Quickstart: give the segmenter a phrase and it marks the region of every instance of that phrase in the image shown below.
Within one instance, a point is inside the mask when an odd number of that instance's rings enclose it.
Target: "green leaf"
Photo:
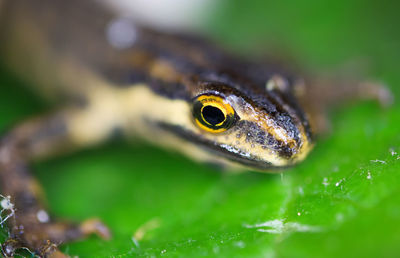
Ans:
[[[48,197],[51,211],[54,215],[79,221],[94,216],[102,218],[113,232],[113,239],[106,242],[94,237],[84,241],[65,245],[62,249],[68,254],[82,257],[179,256],[191,256],[322,257],[393,257],[399,255],[400,229],[400,127],[399,102],[385,111],[374,102],[357,102],[332,110],[330,117],[332,121],[332,134],[320,140],[308,159],[300,165],[281,174],[270,175],[251,172],[236,174],[223,173],[205,166],[194,163],[178,155],[141,143],[130,144],[119,142],[33,165],[38,177],[43,184]],[[233,0],[211,17],[212,31],[224,44],[248,51],[270,43],[284,45],[307,69],[322,70],[335,69],[352,60],[367,60],[370,66],[366,77],[382,80],[389,85],[398,98],[400,77],[398,69],[400,38],[397,6],[369,3],[360,0],[346,1],[342,0],[329,3],[309,0],[294,2],[245,1]],[[21,82],[3,71],[0,77],[0,127],[4,131],[18,121],[48,109],[34,94],[26,90]],[[138,230],[146,231],[143,237],[135,242],[132,238]]]

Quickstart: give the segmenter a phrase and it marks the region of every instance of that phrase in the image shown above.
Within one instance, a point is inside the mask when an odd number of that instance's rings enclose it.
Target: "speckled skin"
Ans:
[[[26,247],[39,256],[63,256],[57,249],[58,244],[96,233],[105,238],[109,237],[109,231],[97,220],[90,220],[81,224],[61,223],[50,218],[44,222],[38,214],[45,212],[41,200],[41,189],[29,173],[28,162],[34,159],[43,158],[101,142],[113,135],[117,131],[126,136],[140,137],[170,149],[175,149],[197,160],[227,166],[242,166],[269,172],[295,164],[303,160],[312,148],[313,138],[308,118],[294,95],[301,96],[300,102],[313,110],[322,110],[326,101],[312,101],[316,83],[300,84],[301,80],[276,66],[245,61],[226,53],[213,44],[194,37],[162,33],[127,22],[135,32],[135,39],[130,46],[115,48],[106,37],[108,27],[119,17],[110,11],[90,1],[72,0],[43,0],[39,2],[30,0],[15,0],[2,3],[0,11],[0,54],[8,67],[31,83],[46,98],[63,104],[57,111],[22,123],[4,137],[0,143],[0,184],[3,194],[10,195],[17,208],[15,220],[10,220],[10,239],[1,246],[4,256],[12,256],[16,249]],[[203,130],[194,123],[193,104],[197,97],[205,94],[217,96],[235,111],[235,122],[219,134]],[[345,87],[348,96],[359,95],[360,88]],[[377,97],[376,87],[371,86],[369,97]],[[326,83],[330,88],[340,93],[342,88]],[[322,93],[318,98],[324,100]],[[301,94],[295,94],[301,88]]]

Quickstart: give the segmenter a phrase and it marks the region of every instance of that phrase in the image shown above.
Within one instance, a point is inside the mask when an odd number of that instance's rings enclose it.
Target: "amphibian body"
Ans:
[[[89,220],[79,224],[60,222],[49,217],[40,200],[41,191],[38,184],[31,175],[28,165],[31,160],[47,158],[53,155],[100,143],[110,138],[117,132],[126,137],[139,137],[169,149],[179,151],[199,161],[220,164],[225,167],[246,167],[260,171],[272,172],[295,164],[303,160],[311,150],[314,143],[311,123],[325,104],[347,96],[379,97],[383,90],[374,85],[337,86],[333,95],[324,94],[330,90],[319,91],[315,101],[315,82],[310,84],[278,67],[242,60],[226,53],[210,43],[190,37],[159,32],[139,26],[132,21],[124,18],[95,2],[75,0],[44,0],[40,1],[24,0],[0,1],[0,52],[5,65],[37,88],[45,98],[62,103],[57,110],[21,123],[3,137],[0,144],[0,185],[2,194],[9,196],[15,205],[15,219],[9,221],[10,239],[2,245],[3,254],[10,257],[18,248],[26,247],[40,256],[61,255],[56,245],[84,237],[94,232],[105,238],[110,237],[107,228],[97,220]],[[303,108],[311,111],[306,113]]]

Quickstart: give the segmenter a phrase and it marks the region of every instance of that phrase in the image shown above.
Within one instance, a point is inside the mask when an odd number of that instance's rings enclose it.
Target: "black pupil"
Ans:
[[[224,113],[218,108],[211,106],[205,106],[202,110],[202,114],[204,118],[206,121],[207,122],[212,125],[216,125],[224,121],[225,119]]]

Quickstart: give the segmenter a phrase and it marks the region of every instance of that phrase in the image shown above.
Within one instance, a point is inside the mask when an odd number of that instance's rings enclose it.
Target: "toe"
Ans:
[[[96,218],[92,218],[85,221],[80,225],[80,228],[84,235],[96,234],[97,235],[103,239],[107,240],[111,238],[111,234],[110,231],[106,225],[105,227],[105,224],[101,222],[101,220]]]

